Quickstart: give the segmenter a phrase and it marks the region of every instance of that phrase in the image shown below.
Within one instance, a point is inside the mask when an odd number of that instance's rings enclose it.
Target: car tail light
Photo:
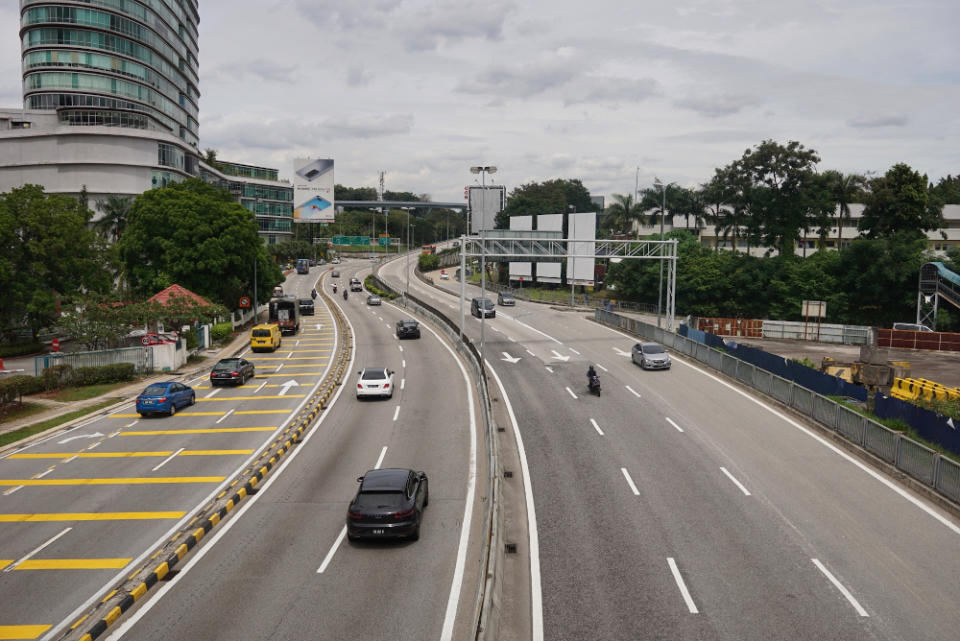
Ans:
[[[168,400],[167,397],[164,396],[157,399],[157,402],[162,403],[166,402]]]
[[[362,518],[363,516],[362,512],[358,510],[354,510],[350,509],[352,510],[348,510],[348,518],[356,520]]]
[[[358,389],[363,389],[363,385],[360,383],[358,383],[357,386]]]
[[[414,515],[415,511],[413,508],[409,510],[395,513],[394,516],[395,519],[402,519],[410,517]]]
[[[230,373],[231,377],[237,377],[241,374],[239,372],[235,371]]]
[[[384,389],[388,388],[390,386],[389,382],[385,382],[383,386]]]

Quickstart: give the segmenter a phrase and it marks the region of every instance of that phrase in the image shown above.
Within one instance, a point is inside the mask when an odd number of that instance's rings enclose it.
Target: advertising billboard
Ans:
[[[300,223],[311,222],[334,223],[335,215],[334,184],[334,159],[325,159],[299,158],[294,160],[294,221]]]
[[[521,281],[532,282],[532,262],[515,262],[509,262],[509,279],[512,281]],[[523,230],[528,231],[532,230],[533,216],[512,216],[509,220],[510,230]]]
[[[485,187],[477,185],[468,186],[468,201],[470,216],[470,234],[477,234],[482,230],[494,230],[496,215],[503,210],[506,204],[506,194],[505,187],[500,185],[489,185]]]
[[[537,264],[537,282],[561,283],[562,265],[560,262],[549,262]],[[538,231],[545,231],[562,232],[564,219],[564,214],[550,214],[546,215],[538,215],[536,224]]]
[[[590,212],[588,213],[570,213],[568,219],[568,239],[572,242],[568,242],[568,283],[573,283],[579,285],[593,286],[595,277],[596,227],[596,213]]]

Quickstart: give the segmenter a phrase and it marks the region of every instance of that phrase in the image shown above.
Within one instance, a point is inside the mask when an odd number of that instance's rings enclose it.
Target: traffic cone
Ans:
[[[0,371],[2,371],[6,369],[2,358],[0,358]]]

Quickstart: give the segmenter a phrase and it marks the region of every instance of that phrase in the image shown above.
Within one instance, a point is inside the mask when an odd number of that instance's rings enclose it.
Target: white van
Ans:
[[[893,329],[896,330],[917,331],[924,332],[932,332],[933,330],[925,325],[913,323],[893,323]]]

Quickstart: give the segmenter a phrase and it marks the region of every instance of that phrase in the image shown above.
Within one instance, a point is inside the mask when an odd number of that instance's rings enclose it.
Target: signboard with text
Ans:
[[[334,159],[321,159],[299,158],[293,160],[294,178],[294,221],[300,223],[309,222],[332,223],[335,218],[334,181]]]

